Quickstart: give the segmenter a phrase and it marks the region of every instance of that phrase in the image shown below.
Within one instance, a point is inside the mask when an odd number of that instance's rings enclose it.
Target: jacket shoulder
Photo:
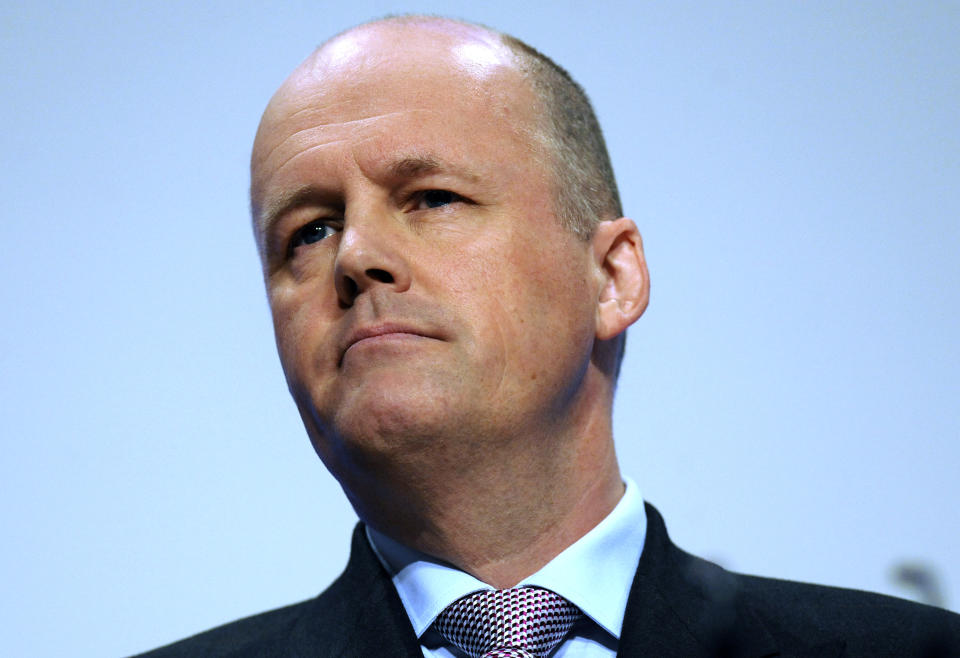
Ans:
[[[735,573],[678,549],[670,540],[663,520],[655,508],[647,504],[648,529],[644,549],[630,595],[621,643],[637,650],[623,655],[743,656],[780,655],[786,656],[903,657],[923,656],[929,658],[960,655],[960,615],[922,604],[867,592]]]
[[[363,536],[362,527],[358,525],[354,533],[350,562],[347,568],[328,588],[315,598],[234,621],[140,655],[136,658],[270,658],[284,656],[340,656],[353,654],[358,642],[356,629],[365,621],[385,614],[381,610],[400,606],[399,601],[392,601],[389,580],[384,578]],[[392,617],[377,620],[384,626],[391,626]],[[399,629],[402,636],[405,629],[402,624],[394,623]]]
[[[772,633],[788,644],[827,642],[842,639],[846,644],[848,655],[879,656],[954,656],[960,654],[960,616],[943,609],[876,593],[754,576],[735,574],[742,602],[750,607]]]
[[[283,647],[292,630],[313,601],[306,601],[254,615],[225,624],[140,655],[134,658],[166,658],[195,657],[200,658],[285,655]]]

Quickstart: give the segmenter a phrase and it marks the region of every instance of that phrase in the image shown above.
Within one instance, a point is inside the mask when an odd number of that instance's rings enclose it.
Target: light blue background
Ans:
[[[485,22],[523,37],[570,69],[589,91],[605,129],[626,207],[644,234],[653,282],[651,309],[631,331],[615,417],[621,465],[661,509],[678,544],[739,570],[909,595],[890,579],[895,562],[916,559],[939,569],[950,604],[960,606],[960,410],[960,221],[960,6],[957,2],[817,3],[371,2],[348,3],[128,2],[5,2],[0,10],[0,209],[0,300],[4,313],[0,352],[0,524],[0,622],[8,656],[113,656],[145,649],[247,614],[313,596],[339,572],[345,562],[353,513],[309,446],[280,372],[247,214],[248,156],[259,115],[276,86],[318,42],[351,25],[392,11],[435,11]]]

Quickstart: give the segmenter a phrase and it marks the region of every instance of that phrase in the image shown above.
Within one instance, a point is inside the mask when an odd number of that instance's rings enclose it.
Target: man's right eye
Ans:
[[[329,220],[315,220],[306,224],[297,230],[293,235],[290,241],[288,252],[291,256],[296,248],[312,244],[320,241],[332,235],[340,230],[338,227],[331,225]]]

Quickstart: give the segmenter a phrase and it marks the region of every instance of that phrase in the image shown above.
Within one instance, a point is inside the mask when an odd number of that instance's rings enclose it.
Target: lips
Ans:
[[[342,364],[346,352],[357,343],[365,340],[392,335],[403,335],[430,338],[438,337],[417,327],[401,323],[386,322],[373,325],[359,327],[349,332],[341,348],[339,355],[338,365]]]

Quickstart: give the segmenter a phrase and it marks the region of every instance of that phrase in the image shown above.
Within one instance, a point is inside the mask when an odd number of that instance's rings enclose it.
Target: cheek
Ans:
[[[319,312],[325,303],[330,303],[322,293],[299,286],[276,286],[270,289],[269,300],[273,321],[276,341],[282,365],[288,377],[301,375],[316,360],[321,337],[329,332],[329,322],[322,317]]]
[[[469,272],[459,267],[450,278],[461,292],[458,303],[476,329],[476,339],[483,342],[488,368],[500,367],[501,373],[512,370],[521,379],[537,379],[554,367],[558,349],[587,349],[593,326],[593,316],[586,276],[580,272],[583,261],[575,258],[569,262],[558,259],[556,250],[542,247],[534,242],[517,240],[500,246],[497,250],[485,249],[464,256],[462,263],[470,263]]]
[[[516,328],[523,333],[520,342],[528,353],[517,356],[529,359],[528,367],[536,369],[532,375],[540,376],[572,359],[579,361],[581,355],[590,353],[594,331],[594,311],[585,261],[578,248],[565,249],[555,243],[545,243],[533,247],[525,253],[514,253],[515,260],[523,265],[518,270],[518,286],[513,297],[512,310],[517,316]]]

